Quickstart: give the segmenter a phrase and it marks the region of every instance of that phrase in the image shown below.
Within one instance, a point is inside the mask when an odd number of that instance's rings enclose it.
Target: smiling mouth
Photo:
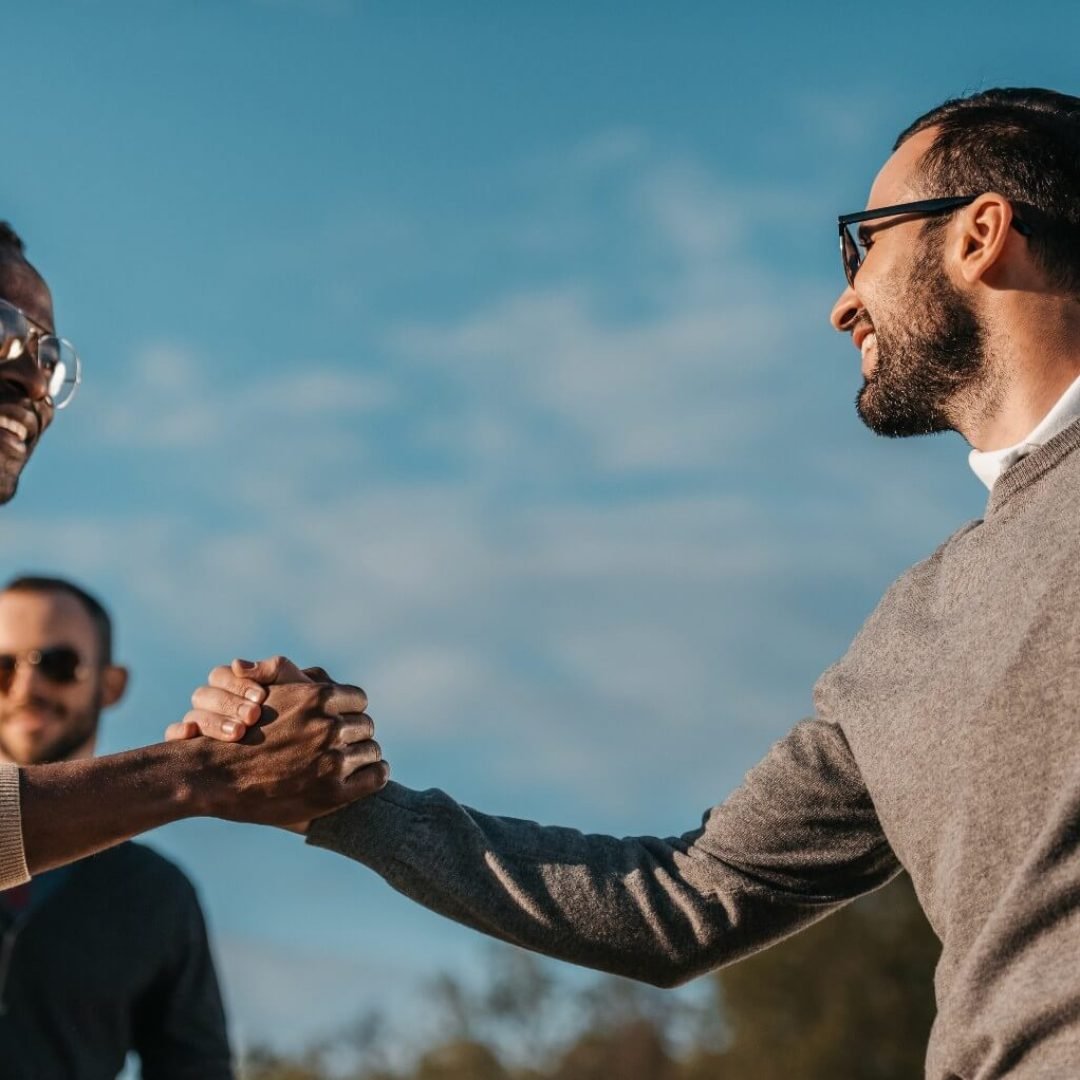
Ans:
[[[8,416],[0,415],[0,429],[10,433],[15,436],[24,445],[28,444],[30,437],[30,431],[26,425]]]
[[[0,414],[0,443],[12,456],[23,459],[29,454],[30,432],[25,425],[14,419]]]

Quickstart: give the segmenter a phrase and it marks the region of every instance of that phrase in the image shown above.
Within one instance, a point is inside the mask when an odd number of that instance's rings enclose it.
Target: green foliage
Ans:
[[[242,1072],[242,1080],[747,1080],[836,1080],[898,1080],[922,1074],[926,1042],[934,1012],[932,975],[939,949],[905,877],[778,946],[711,976],[712,996],[699,1006],[681,996],[611,977],[598,977],[583,989],[568,989],[562,967],[506,946],[492,946],[485,985],[476,990],[450,975],[442,975],[427,987],[434,1028],[426,1045],[416,1045],[423,1034],[373,1012],[293,1060],[265,1050],[254,1053]],[[408,1050],[412,1065],[402,1065],[400,1049]]]
[[[921,913],[907,877],[882,891],[848,907],[783,944],[717,973],[724,1014],[733,1042],[720,1060],[732,1076],[754,1075],[755,1080],[797,1077],[807,1080],[842,1076],[851,1080],[883,1080],[922,1074],[925,1048],[934,1015],[933,972],[940,946]]]

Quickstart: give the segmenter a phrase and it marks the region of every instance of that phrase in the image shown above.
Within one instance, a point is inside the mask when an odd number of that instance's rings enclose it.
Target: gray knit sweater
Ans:
[[[437,791],[415,792],[398,785],[313,824],[308,841],[365,862],[408,896],[469,926],[537,951],[662,985],[673,984],[747,955],[812,922],[906,868],[944,949],[936,976],[938,1015],[928,1051],[927,1072],[931,1078],[1080,1077],[1080,452],[1079,421],[1008,471],[995,485],[983,520],[967,525],[890,588],[841,661],[824,673],[815,690],[816,714],[778,742],[731,796],[705,816],[702,828],[676,838],[596,836],[473,812]]]

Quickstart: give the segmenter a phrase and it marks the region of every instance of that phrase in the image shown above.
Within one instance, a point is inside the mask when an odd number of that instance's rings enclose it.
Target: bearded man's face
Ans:
[[[985,332],[981,319],[949,279],[942,264],[941,231],[933,230],[921,237],[926,246],[911,262],[894,287],[879,289],[873,313],[865,309],[854,324],[872,327],[873,337],[868,347],[872,364],[855,402],[860,419],[875,433],[891,437],[903,437],[956,429],[956,403],[990,378]]]

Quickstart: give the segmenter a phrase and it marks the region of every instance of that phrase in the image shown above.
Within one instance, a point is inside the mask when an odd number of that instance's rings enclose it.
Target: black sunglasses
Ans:
[[[0,654],[0,691],[6,692],[11,687],[20,662],[35,668],[49,681],[58,685],[66,685],[81,679],[84,671],[80,655],[72,646],[61,645],[38,650],[29,650],[25,652]]]
[[[975,201],[979,195],[969,195],[916,201],[842,215],[838,219],[841,255],[848,284],[852,286],[863,259],[861,230],[857,230],[859,235],[853,235],[850,228],[853,224],[895,216],[918,217],[934,216],[952,211]],[[1014,213],[1011,223],[1022,236],[1030,236],[1032,229]]]

